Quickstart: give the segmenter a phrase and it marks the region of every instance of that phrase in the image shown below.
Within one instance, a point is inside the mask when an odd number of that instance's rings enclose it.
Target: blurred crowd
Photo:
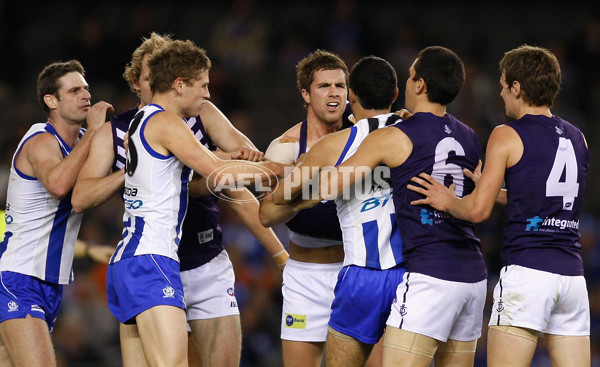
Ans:
[[[484,147],[492,128],[506,120],[500,95],[498,63],[505,51],[525,43],[549,48],[558,58],[562,68],[563,87],[552,112],[579,126],[586,136],[592,159],[585,195],[580,231],[592,316],[592,364],[600,367],[600,195],[600,173],[594,158],[599,157],[600,123],[600,6],[596,4],[573,6],[562,3],[522,2],[508,6],[491,2],[421,2],[417,3],[344,0],[321,2],[284,2],[244,0],[203,2],[104,1],[95,3],[58,1],[50,3],[0,2],[0,205],[4,206],[10,161],[17,144],[31,124],[46,121],[36,98],[36,77],[46,63],[78,59],[84,65],[94,104],[101,99],[113,104],[116,114],[136,105],[137,99],[121,76],[130,57],[131,53],[150,32],[168,33],[179,39],[191,39],[206,50],[214,65],[210,73],[210,98],[259,149],[265,150],[270,141],[306,116],[295,82],[295,63],[318,47],[338,53],[350,67],[361,57],[371,54],[385,58],[397,69],[401,97],[408,69],[420,48],[438,44],[454,50],[465,62],[467,78],[463,89],[448,111],[473,127]],[[224,242],[236,272],[236,296],[240,307],[243,335],[242,366],[281,366],[280,328],[281,308],[281,274],[275,264],[247,230],[223,207]],[[81,258],[75,262],[75,283],[65,288],[64,303],[53,335],[60,366],[120,366],[118,322],[108,311],[104,288],[106,267]],[[117,244],[121,234],[123,204],[117,197],[85,215],[79,238],[95,243]],[[501,262],[499,252],[503,239],[502,228],[505,217],[502,208],[497,208],[490,219],[477,226],[489,271],[489,292],[493,289]],[[485,329],[479,342],[476,366],[485,366]],[[550,366],[545,353],[538,353],[533,366]],[[275,228],[283,243],[287,243],[287,231],[283,226]],[[393,106],[403,108],[402,96]],[[489,314],[491,298],[484,312]]]

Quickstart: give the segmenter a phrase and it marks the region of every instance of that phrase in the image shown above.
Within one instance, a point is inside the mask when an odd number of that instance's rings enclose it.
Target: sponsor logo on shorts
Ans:
[[[405,316],[407,313],[407,308],[405,304],[402,304],[399,309],[400,314],[401,316]]]
[[[174,298],[175,291],[173,287],[170,286],[166,286],[163,290],[163,298]]]
[[[45,314],[44,310],[38,305],[31,305],[31,311],[40,312],[44,314]]]
[[[233,308],[237,308],[238,306],[236,301],[232,301],[230,304],[230,307]]]
[[[227,291],[228,295],[233,297],[235,296],[234,289],[235,288],[231,287],[227,289]]]
[[[18,310],[19,308],[18,304],[15,302],[14,301],[10,301],[7,306],[8,306],[8,312],[13,312]]]
[[[286,314],[285,326],[288,328],[301,329],[306,329],[306,315],[288,314]]]

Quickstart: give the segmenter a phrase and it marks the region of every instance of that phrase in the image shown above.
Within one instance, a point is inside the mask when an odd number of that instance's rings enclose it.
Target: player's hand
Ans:
[[[425,173],[421,173],[418,177],[414,177],[410,180],[419,185],[419,187],[408,183],[407,188],[425,196],[425,198],[413,201],[411,201],[411,205],[429,205],[440,211],[448,211],[448,209],[454,201],[458,200],[455,194],[455,184],[451,184],[450,187],[446,187],[431,176]]]
[[[255,162],[262,161],[264,157],[264,153],[249,147],[245,146],[241,146],[236,152],[231,153],[231,159],[235,159],[244,160]]]
[[[473,181],[476,186],[481,176],[482,168],[482,162],[483,161],[479,160],[478,164],[474,170],[475,171],[471,171],[466,168],[463,168],[463,172],[465,176],[469,178]]]
[[[104,101],[100,101],[92,106],[88,111],[87,118],[87,129],[92,130],[100,128],[106,121],[106,116],[107,112],[113,112],[114,110],[112,105]]]
[[[111,246],[105,245],[88,245],[87,250],[87,254],[90,258],[96,262],[103,263],[108,263],[111,257],[115,250],[115,248]]]
[[[399,116],[404,120],[408,119],[409,118],[414,114],[406,109],[402,109],[400,110],[395,112],[395,114]]]

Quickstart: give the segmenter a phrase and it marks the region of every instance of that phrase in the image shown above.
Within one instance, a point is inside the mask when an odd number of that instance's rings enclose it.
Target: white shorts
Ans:
[[[394,327],[430,337],[440,341],[445,342],[449,339],[460,341],[470,341],[478,339],[481,335],[483,319],[483,310],[486,297],[487,279],[474,283],[458,282],[443,280],[418,273],[406,272],[403,277],[403,281],[398,287],[387,324]]]
[[[342,263],[320,264],[300,262],[288,259],[283,272],[283,283],[282,287],[283,301],[281,331],[281,339],[296,341],[324,342],[327,336],[329,319],[331,312],[331,307],[334,297],[334,291],[338,274],[342,267]]]
[[[489,325],[508,325],[526,328],[549,334],[559,335],[582,336],[590,335],[590,309],[587,289],[585,280],[583,276],[566,276],[528,268],[516,265],[510,265],[501,269],[499,281],[495,287],[493,296],[494,301]]]
[[[208,319],[232,315],[239,315],[239,311],[234,291],[235,277],[232,264],[226,251],[224,250],[207,263],[197,268],[181,272],[181,278],[184,292],[186,307],[187,320]]]

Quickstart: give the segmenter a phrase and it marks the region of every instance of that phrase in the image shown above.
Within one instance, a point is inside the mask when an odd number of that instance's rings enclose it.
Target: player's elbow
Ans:
[[[487,219],[488,219],[491,214],[491,208],[479,207],[474,207],[468,214],[468,220],[474,223],[480,223]]]
[[[266,210],[261,209],[260,211],[259,209],[259,220],[262,225],[266,228],[268,228],[274,225],[273,221],[270,215],[269,216],[267,212],[266,214]]]

